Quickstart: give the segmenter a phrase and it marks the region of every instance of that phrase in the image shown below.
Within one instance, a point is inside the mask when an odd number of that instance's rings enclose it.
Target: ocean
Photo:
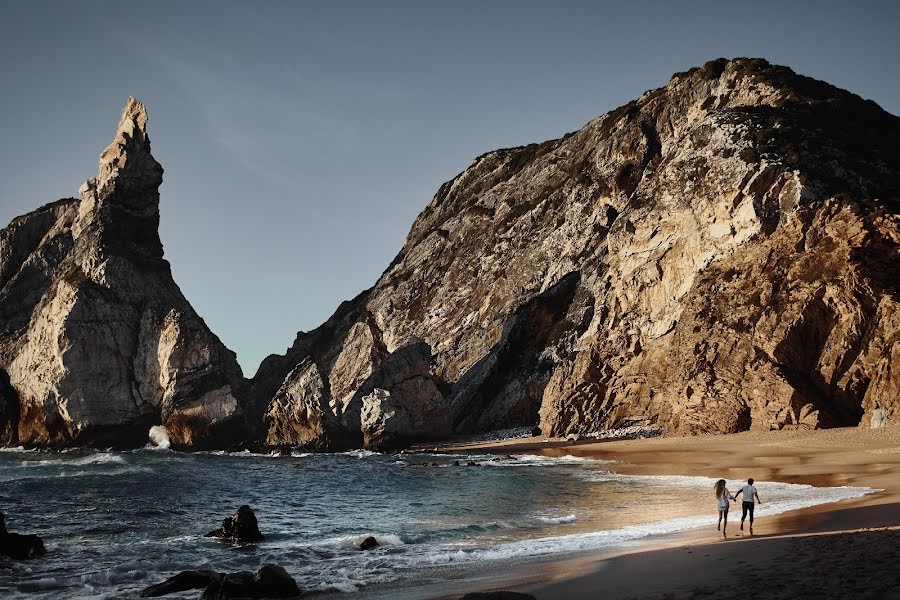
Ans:
[[[185,569],[254,570],[267,563],[282,565],[304,590],[326,598],[428,598],[437,586],[450,591],[481,574],[577,554],[652,541],[655,536],[698,527],[715,527],[714,479],[702,477],[621,475],[610,462],[573,457],[395,454],[355,451],[342,454],[307,454],[283,457],[256,454],[186,453],[155,449],[120,452],[85,451],[45,452],[6,448],[0,451],[0,505],[10,531],[42,535],[49,554],[44,558],[23,562],[0,561],[0,598],[92,599],[137,598],[141,590]],[[826,488],[760,481],[756,483],[764,503],[757,511],[758,518],[798,508],[855,497],[874,491],[868,488]],[[258,545],[233,546],[202,535],[216,528],[243,503],[253,507],[266,541]],[[359,542],[372,534],[381,545],[368,553],[358,550]],[[197,599],[199,590],[166,597]],[[736,531],[740,512],[732,509],[730,526]],[[729,481],[732,492],[740,482]]]

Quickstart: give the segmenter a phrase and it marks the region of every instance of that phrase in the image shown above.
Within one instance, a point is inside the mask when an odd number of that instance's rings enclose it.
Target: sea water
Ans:
[[[141,590],[182,570],[253,571],[270,562],[283,566],[305,591],[338,597],[415,597],[417,590],[442,581],[459,582],[486,570],[640,542],[664,534],[716,523],[712,478],[621,475],[606,461],[569,457],[381,454],[365,451],[280,457],[254,454],[188,453],[148,449],[129,452],[72,451],[57,453],[9,449],[0,452],[0,503],[9,531],[42,535],[48,555],[28,562],[0,561],[0,598],[136,598]],[[805,485],[757,482],[764,501],[756,517],[858,496],[874,491],[867,488],[817,488]],[[244,503],[253,507],[267,541],[256,545],[236,546],[203,536]],[[372,534],[381,546],[369,552],[358,551],[359,542]],[[198,598],[198,590],[168,597]],[[733,491],[740,483],[728,482]]]

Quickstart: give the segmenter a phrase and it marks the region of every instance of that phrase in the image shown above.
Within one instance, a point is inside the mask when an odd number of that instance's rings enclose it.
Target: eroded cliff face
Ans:
[[[413,225],[403,249],[375,286],[344,306],[320,329],[300,335],[285,355],[266,359],[253,381],[255,395],[269,404],[266,419],[269,444],[307,444],[323,448],[379,442],[365,433],[365,423],[378,423],[396,384],[388,378],[364,394],[365,385],[399,352],[419,340],[427,346],[433,383],[426,393],[432,435],[538,423],[546,434],[582,433],[637,424],[660,426],[668,433],[729,432],[749,429],[899,424],[898,316],[900,168],[900,120],[857,96],[757,59],[719,60],[674,77],[669,83],[557,140],[485,154],[441,189]],[[396,418],[392,435],[415,436],[414,426]]]
[[[163,170],[152,156],[146,128],[147,114],[142,104],[131,97],[125,107],[113,142],[101,155],[98,176],[90,179],[80,188],[81,200],[65,199],[16,219],[0,233],[0,442],[53,446],[74,445],[143,445],[150,425],[165,424],[173,443],[191,447],[222,446],[250,435],[239,397],[245,383],[233,353],[226,349],[191,307],[174,282],[159,239],[159,192]]]

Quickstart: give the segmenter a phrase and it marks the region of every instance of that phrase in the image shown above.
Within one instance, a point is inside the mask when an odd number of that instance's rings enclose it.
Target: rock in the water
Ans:
[[[323,327],[299,335],[287,354],[266,359],[252,384],[261,401],[271,401],[267,419],[270,443],[290,443],[294,431],[322,446],[387,439],[427,414],[447,415],[453,433],[472,433],[540,423],[541,434],[554,437],[633,427],[660,428],[666,433],[734,432],[742,430],[900,424],[900,257],[900,119],[855,95],[760,59],[719,60],[674,76],[669,83],[557,140],[486,153],[441,189],[416,220],[400,253],[373,287],[343,305]],[[432,381],[438,393],[422,389],[403,401],[378,386],[360,396],[360,390],[397,352],[420,339],[433,351]]]
[[[0,512],[0,555],[8,557],[17,560],[25,560],[35,558],[44,555],[46,552],[42,540],[38,535],[9,533],[6,528],[5,523],[5,516]]]
[[[222,528],[207,533],[204,537],[211,537],[220,538],[235,543],[252,543],[264,541],[264,535],[259,531],[257,520],[254,511],[247,505],[242,505],[235,514],[222,520]]]
[[[376,538],[372,536],[368,536],[360,543],[359,549],[363,551],[367,551],[375,548],[379,546],[379,544],[376,539]]]
[[[200,600],[234,600],[240,598],[260,599],[265,598],[287,598],[299,596],[301,592],[295,581],[282,567],[275,565],[265,565],[257,573],[247,572],[239,572],[227,574],[204,570],[182,572],[161,583],[148,587],[141,593],[141,597],[155,597],[192,589],[204,589]]]
[[[461,600],[535,600],[534,596],[529,594],[510,591],[494,591],[492,592],[479,592],[466,594],[459,599]]]
[[[214,571],[204,570],[197,570],[195,571],[186,571],[179,573],[163,582],[148,587],[141,592],[141,597],[156,597],[192,589],[204,589],[215,582],[219,581],[226,575]]]
[[[174,281],[159,238],[159,191],[164,171],[152,155],[147,130],[147,114],[142,103],[130,97],[126,105],[113,141],[101,154],[99,173],[80,188],[81,199],[64,199],[13,220],[0,236],[0,442],[51,446],[84,445],[143,446],[151,424],[164,424],[173,444],[195,447],[224,446],[249,434],[240,397],[245,381],[235,358],[193,310]],[[9,422],[15,422],[15,437],[11,440]]]
[[[282,567],[275,565],[265,565],[257,573],[245,572],[239,572],[226,575],[221,579],[212,581],[202,594],[201,600],[230,600],[240,598],[250,598],[254,599],[269,598],[286,598],[299,596],[301,592],[295,581]]]

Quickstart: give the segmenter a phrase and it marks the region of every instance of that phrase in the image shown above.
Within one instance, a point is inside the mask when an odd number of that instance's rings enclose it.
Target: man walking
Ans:
[[[761,504],[757,491],[754,485],[754,481],[751,477],[740,491],[742,495],[742,515],[741,519],[740,530],[743,531],[744,527],[744,522],[749,512],[750,527],[749,531],[752,536],[753,532],[754,508],[756,503]],[[732,498],[736,500],[737,494]]]

